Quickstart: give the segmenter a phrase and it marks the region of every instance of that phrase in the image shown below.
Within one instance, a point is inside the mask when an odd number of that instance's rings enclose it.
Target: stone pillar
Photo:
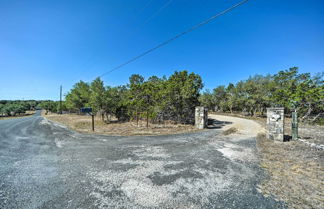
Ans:
[[[267,108],[267,138],[270,139],[283,142],[284,140],[284,108]]]
[[[208,109],[204,107],[199,106],[195,108],[195,124],[196,128],[201,129],[202,129],[206,128],[208,124],[207,125],[208,121]]]

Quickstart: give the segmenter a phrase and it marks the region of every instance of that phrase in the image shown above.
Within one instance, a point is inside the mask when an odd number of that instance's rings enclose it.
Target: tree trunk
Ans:
[[[301,118],[302,122],[304,120],[311,114],[312,110],[311,103],[308,103],[308,110],[306,114]]]
[[[319,113],[319,114],[315,116],[312,120],[312,122],[316,121],[317,118],[323,114],[321,113]]]

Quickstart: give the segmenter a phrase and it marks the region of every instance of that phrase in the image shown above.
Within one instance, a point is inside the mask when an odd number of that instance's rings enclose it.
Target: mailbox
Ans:
[[[92,112],[92,108],[88,107],[84,107],[80,109],[80,112],[85,113],[91,113]]]

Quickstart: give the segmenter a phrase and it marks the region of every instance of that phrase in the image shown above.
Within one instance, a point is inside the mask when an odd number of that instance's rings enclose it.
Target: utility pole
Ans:
[[[60,87],[60,106],[59,113],[62,114],[62,84]]]

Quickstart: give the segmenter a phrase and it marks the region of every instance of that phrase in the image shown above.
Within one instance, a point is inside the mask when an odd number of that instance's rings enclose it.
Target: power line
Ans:
[[[173,1],[174,0],[170,0],[168,1],[154,13],[143,22],[140,26],[141,27],[145,25],[149,22],[159,14],[170,5]]]
[[[150,6],[150,4],[154,1],[152,0],[148,0],[148,2],[143,6],[145,7],[141,7],[143,8],[139,10],[136,15],[138,15],[143,11],[149,6]]]
[[[184,35],[193,31],[200,27],[209,23],[218,17],[225,14],[238,7],[242,5],[248,1],[249,0],[244,0],[232,6],[213,16],[193,26],[185,31],[180,33],[173,37],[167,40],[148,50],[119,65],[104,73],[99,76],[100,77],[102,77],[114,71],[123,67],[128,64],[133,62],[142,57],[163,46],[164,46],[177,39]]]

